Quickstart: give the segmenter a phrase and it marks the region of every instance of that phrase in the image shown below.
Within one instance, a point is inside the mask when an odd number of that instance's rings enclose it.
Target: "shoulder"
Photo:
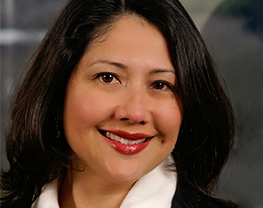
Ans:
[[[14,201],[2,204],[0,204],[0,208],[14,208],[14,204],[16,204],[17,200]]]
[[[202,207],[211,208],[238,208],[238,206],[232,202],[228,201],[220,200],[222,199],[215,198],[193,188],[190,186],[184,185],[177,189],[177,190],[173,198],[171,208],[204,208]]]

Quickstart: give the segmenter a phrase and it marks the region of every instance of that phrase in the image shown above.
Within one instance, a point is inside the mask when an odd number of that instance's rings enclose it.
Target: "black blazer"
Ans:
[[[238,208],[238,206],[232,202],[230,201],[226,201],[212,197],[200,191],[193,188],[193,187],[186,183],[180,183],[180,186],[175,190],[177,190],[173,198],[171,208]],[[187,206],[186,204],[185,202],[187,202]]]
[[[0,204],[0,208],[14,208],[14,205],[16,201],[13,201],[8,203],[2,204]]]
[[[209,196],[199,191],[194,190],[191,186],[187,185],[183,185],[179,187],[178,186],[172,201],[171,208],[238,208],[238,206],[231,202],[226,202]],[[16,201],[15,201],[8,203],[4,204],[0,204],[0,208],[17,208],[14,205]],[[185,203],[183,202],[187,202],[187,206]],[[180,192],[178,192],[179,188]]]

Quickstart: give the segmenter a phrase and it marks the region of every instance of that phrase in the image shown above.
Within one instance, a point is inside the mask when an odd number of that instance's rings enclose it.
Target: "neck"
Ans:
[[[83,208],[81,207],[89,208],[116,208],[120,207],[122,202],[127,194],[131,188],[133,184],[117,184],[112,182],[108,180],[104,177],[97,174],[93,174],[86,169],[83,171],[77,171],[68,169],[64,180],[61,185],[59,198],[60,208]]]

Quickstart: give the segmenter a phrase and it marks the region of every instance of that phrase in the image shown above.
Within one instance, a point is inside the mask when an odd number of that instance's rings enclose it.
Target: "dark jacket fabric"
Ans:
[[[196,190],[191,186],[186,184],[180,184],[181,186],[176,188],[178,189],[177,190],[173,198],[171,208],[237,208],[239,207],[235,204],[229,201],[224,201],[220,199],[214,198],[200,191]],[[186,204],[185,202],[187,202],[187,206]]]
[[[195,190],[194,191],[192,187],[186,185],[182,185],[184,186],[181,186],[180,191],[178,191],[179,187],[177,187],[177,190],[174,196],[172,201],[171,208],[235,208],[239,207],[237,206],[231,202],[227,202],[208,196],[205,194]],[[18,207],[13,205],[17,202],[15,201],[10,203],[4,204],[0,204],[0,208],[14,208]],[[185,202],[187,202],[187,206],[186,204]]]
[[[14,203],[15,205],[16,201],[13,201],[8,203],[2,204],[0,204],[0,208],[15,208]]]

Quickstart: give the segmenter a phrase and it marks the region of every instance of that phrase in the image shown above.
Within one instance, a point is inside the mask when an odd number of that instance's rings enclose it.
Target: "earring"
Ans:
[[[60,136],[59,126],[58,121],[59,123],[58,118],[59,112],[57,112],[57,117],[53,120],[55,120],[56,130],[57,130],[57,134],[56,138],[59,138]]]

